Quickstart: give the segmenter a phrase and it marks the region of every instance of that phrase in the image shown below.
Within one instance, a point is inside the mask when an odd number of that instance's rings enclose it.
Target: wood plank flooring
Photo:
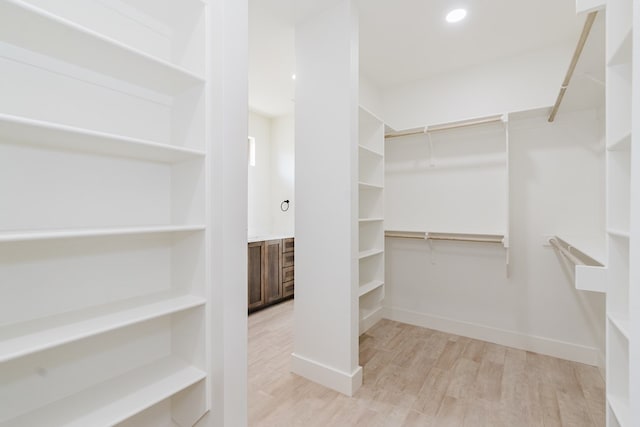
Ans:
[[[432,427],[504,427],[535,426],[596,427],[605,426],[605,397],[604,382],[596,368],[555,358],[386,320],[380,322],[360,338],[360,363],[364,369],[363,387],[351,398],[315,384],[289,372],[290,355],[293,350],[293,300],[253,314],[249,318],[249,425],[253,427],[326,426],[407,427],[411,426]]]

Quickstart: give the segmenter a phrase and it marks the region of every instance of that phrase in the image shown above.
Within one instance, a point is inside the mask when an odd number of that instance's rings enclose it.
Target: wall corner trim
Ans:
[[[346,373],[318,362],[309,359],[292,352],[291,367],[291,372],[324,386],[337,391],[348,396],[352,396],[359,389],[362,384],[362,367],[358,366],[352,373]]]

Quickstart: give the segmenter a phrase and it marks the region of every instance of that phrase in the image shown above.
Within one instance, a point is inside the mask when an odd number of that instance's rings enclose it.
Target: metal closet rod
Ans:
[[[458,241],[484,243],[498,243],[502,244],[504,240],[504,236],[500,235],[469,234],[463,233],[435,233],[425,232],[403,231],[390,231],[385,231],[385,237],[406,238],[411,239],[430,240]]]
[[[547,122],[553,122],[557,113],[576,67],[592,27],[598,12],[595,11],[588,14],[581,35],[579,39],[571,61],[558,95]]]
[[[486,124],[503,121],[503,114],[490,116],[480,118],[435,125],[426,127],[422,129],[410,130],[401,132],[386,134],[385,139],[421,134],[428,132],[434,132],[466,127]]]

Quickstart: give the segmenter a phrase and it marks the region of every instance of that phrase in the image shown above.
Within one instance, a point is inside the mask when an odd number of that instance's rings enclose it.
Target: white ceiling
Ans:
[[[382,89],[425,78],[431,75],[469,66],[548,46],[568,40],[577,41],[585,17],[575,16],[575,0],[360,0],[360,70],[375,86]],[[293,112],[294,83],[290,76],[295,72],[294,41],[294,24],[296,20],[330,4],[328,0],[249,0],[249,102],[252,109],[272,117]],[[457,7],[465,7],[468,11],[467,19],[457,24],[447,24],[444,19],[446,12]]]

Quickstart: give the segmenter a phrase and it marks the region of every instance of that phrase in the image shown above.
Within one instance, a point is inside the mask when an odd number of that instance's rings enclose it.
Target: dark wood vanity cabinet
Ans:
[[[288,238],[253,242],[248,244],[248,307],[249,313],[293,296],[294,292],[294,238]]]

